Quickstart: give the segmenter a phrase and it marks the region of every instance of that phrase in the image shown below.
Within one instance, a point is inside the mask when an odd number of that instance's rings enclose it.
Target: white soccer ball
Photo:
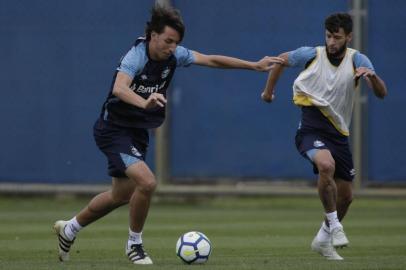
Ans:
[[[176,253],[179,258],[186,263],[191,264],[200,264],[205,263],[208,259],[211,253],[211,243],[207,236],[200,232],[195,231],[191,231],[184,234],[178,239],[176,246]]]

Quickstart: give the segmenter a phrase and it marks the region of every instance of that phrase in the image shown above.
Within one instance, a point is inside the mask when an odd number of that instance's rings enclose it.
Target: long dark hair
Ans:
[[[183,21],[180,14],[180,11],[172,7],[166,6],[155,5],[151,11],[151,19],[147,22],[145,30],[146,39],[149,41],[151,39],[151,35],[152,31],[153,31],[159,34],[164,31],[165,26],[168,26],[174,29],[178,32],[180,37],[181,42],[184,36],[185,28]]]

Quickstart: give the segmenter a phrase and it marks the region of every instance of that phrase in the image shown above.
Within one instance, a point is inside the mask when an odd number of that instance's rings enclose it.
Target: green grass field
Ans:
[[[127,207],[123,207],[81,231],[71,252],[71,261],[62,264],[58,262],[56,253],[57,243],[51,229],[54,221],[61,218],[68,219],[87,203],[88,199],[74,198],[55,199],[24,197],[0,197],[0,269],[10,270],[35,269],[151,269],[284,269],[358,269],[406,269],[406,199],[374,199],[360,198],[355,201],[344,223],[351,246],[338,252],[346,259],[341,262],[330,262],[309,250],[310,242],[318,229],[322,218],[321,206],[317,198],[222,198],[177,202],[165,201],[155,202],[152,206],[144,234],[144,243],[154,262],[153,266],[132,266],[123,253],[128,231]],[[203,231],[210,239],[213,245],[213,250],[210,260],[204,265],[184,265],[175,255],[175,244],[180,234],[192,230]]]

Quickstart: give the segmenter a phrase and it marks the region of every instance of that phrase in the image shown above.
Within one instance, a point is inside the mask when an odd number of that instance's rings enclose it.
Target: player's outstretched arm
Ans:
[[[355,78],[356,79],[360,79],[358,78],[363,77],[366,81],[368,85],[374,92],[375,96],[382,99],[387,95],[387,89],[384,81],[373,71],[365,67],[360,67],[356,69]]]
[[[113,95],[114,95],[124,102],[144,109],[148,109],[156,107],[164,107],[166,103],[166,99],[162,94],[156,93],[151,94],[148,98],[149,99],[145,99],[138,95],[130,89],[130,85],[132,81],[132,78],[124,72],[119,71],[117,75],[113,89]]]
[[[283,72],[284,66],[287,65],[288,61],[288,52],[287,52],[280,55],[279,54],[279,58],[283,59],[283,63],[281,64],[275,64],[273,68],[269,73],[267,81],[264,89],[261,95],[261,97],[264,101],[269,103],[273,101],[274,97],[274,92],[275,86],[279,78]]]
[[[194,64],[200,65],[217,68],[222,68],[226,69],[228,68],[233,69],[231,68],[238,69],[246,69],[260,71],[264,72],[272,70],[274,64],[279,63],[279,64],[283,63],[283,59],[276,57],[271,57],[267,56],[256,62],[247,61],[232,57],[225,56],[221,55],[205,55],[195,51],[193,51],[194,57],[195,59]]]

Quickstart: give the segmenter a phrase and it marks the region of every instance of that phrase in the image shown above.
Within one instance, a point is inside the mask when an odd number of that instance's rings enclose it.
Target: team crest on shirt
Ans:
[[[164,79],[168,76],[170,72],[170,68],[168,67],[166,67],[162,73],[161,76],[162,79]]]
[[[316,140],[315,142],[314,140],[313,146],[317,148],[321,147],[325,145],[322,141],[318,140]]]
[[[143,156],[142,155],[134,146],[131,146],[131,152],[134,156],[139,157]]]
[[[147,75],[143,74],[142,74],[140,78],[142,79],[140,80],[147,80],[148,79]]]

